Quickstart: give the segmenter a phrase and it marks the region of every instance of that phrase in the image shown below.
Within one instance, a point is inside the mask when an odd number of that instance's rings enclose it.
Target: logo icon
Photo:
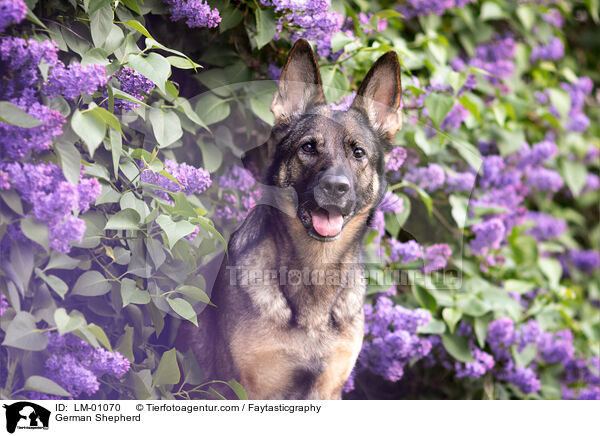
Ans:
[[[6,428],[9,433],[14,433],[16,428],[23,429],[48,429],[50,416],[51,412],[43,407],[31,402],[22,401],[7,405],[2,405],[6,410]]]

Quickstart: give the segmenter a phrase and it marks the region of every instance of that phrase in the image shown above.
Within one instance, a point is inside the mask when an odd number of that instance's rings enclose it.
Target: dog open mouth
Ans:
[[[330,208],[326,209],[319,207],[311,212],[312,224],[313,228],[317,234],[325,238],[335,238],[341,233],[344,222],[344,218],[338,208]]]

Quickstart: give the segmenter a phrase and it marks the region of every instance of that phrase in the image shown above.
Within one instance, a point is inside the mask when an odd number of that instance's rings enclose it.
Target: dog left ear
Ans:
[[[366,75],[358,91],[352,107],[364,113],[368,118],[373,128],[381,133],[391,141],[396,133],[402,126],[401,99],[402,95],[400,73],[400,66],[396,52],[389,51],[379,58]]]
[[[294,45],[289,54],[285,65],[280,76],[279,87],[274,97],[271,108],[275,118],[275,124],[288,124],[292,119],[301,115],[312,105],[325,102],[318,65],[310,44],[304,39],[299,39]]]

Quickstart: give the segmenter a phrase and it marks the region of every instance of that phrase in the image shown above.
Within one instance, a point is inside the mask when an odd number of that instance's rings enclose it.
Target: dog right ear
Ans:
[[[378,131],[391,141],[396,133],[402,126],[401,96],[402,97],[399,60],[395,52],[389,51],[380,57],[375,63],[367,74],[358,91],[352,107],[364,113],[368,118],[374,129]]]
[[[293,119],[301,115],[312,105],[325,102],[318,65],[310,44],[304,39],[299,39],[294,45],[289,54],[285,65],[281,73],[278,90],[275,94],[271,107],[275,120],[275,124],[288,124]]]

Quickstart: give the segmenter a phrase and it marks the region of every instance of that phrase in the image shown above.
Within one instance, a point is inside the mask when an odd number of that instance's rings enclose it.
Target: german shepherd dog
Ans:
[[[187,325],[180,334],[194,351],[207,380],[238,380],[252,399],[339,399],[361,348],[364,328],[363,304],[365,293],[364,273],[361,261],[361,246],[374,210],[385,191],[384,171],[394,135],[401,127],[401,90],[399,61],[396,54],[390,51],[378,59],[366,76],[349,111],[331,111],[325,101],[318,65],[309,43],[301,38],[293,46],[281,75],[278,89],[271,106],[275,121],[269,141],[274,147],[272,162],[265,173],[265,184],[273,188],[269,202],[256,207],[232,236],[211,297],[216,307],[207,307],[199,316],[199,328]],[[345,277],[363,277],[352,283],[339,279]],[[300,280],[292,279],[291,272],[301,272]]]

